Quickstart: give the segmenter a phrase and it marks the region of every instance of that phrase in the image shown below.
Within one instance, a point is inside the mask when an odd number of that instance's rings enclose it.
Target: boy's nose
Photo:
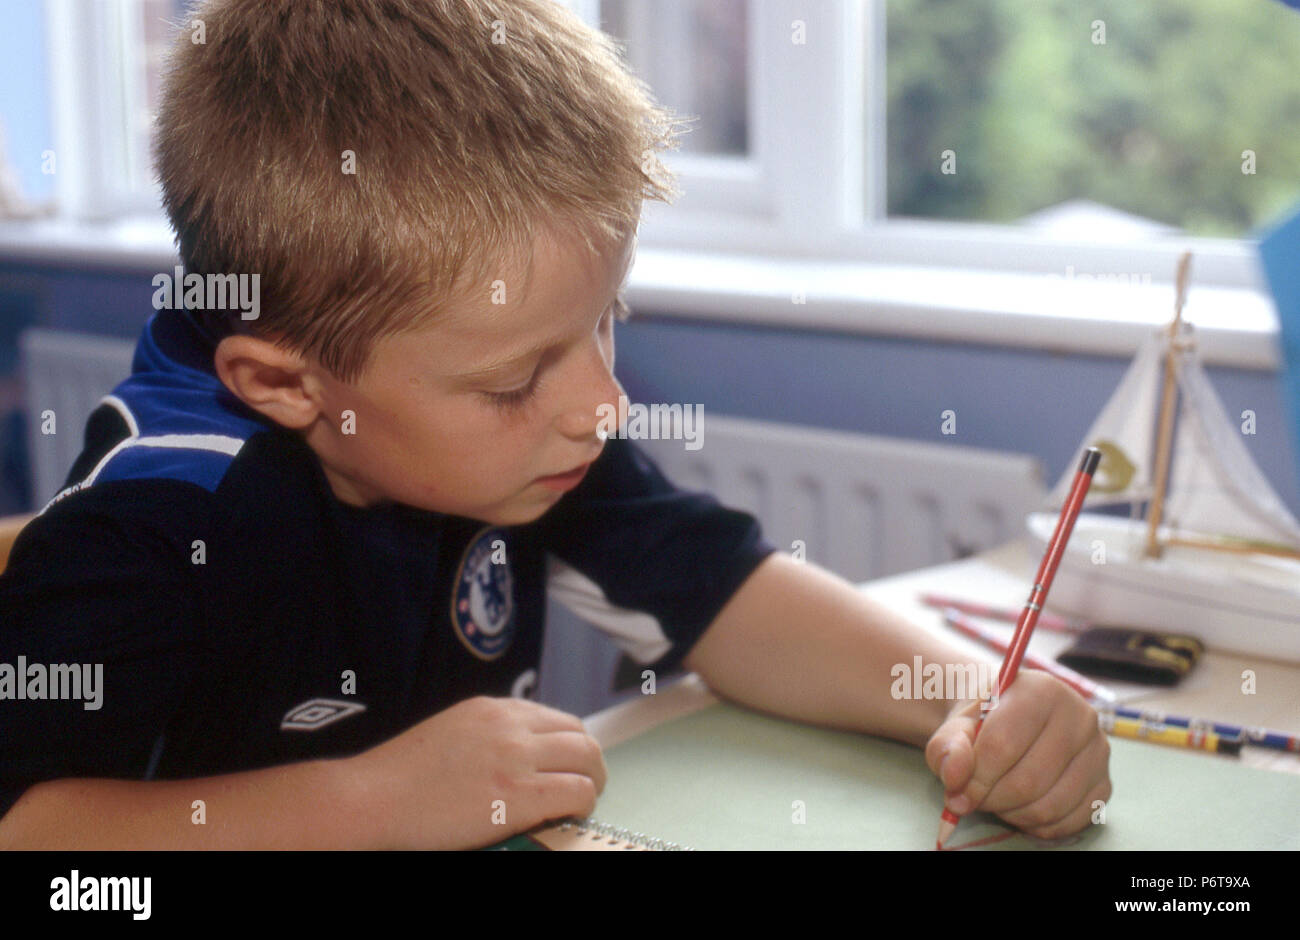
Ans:
[[[595,439],[598,428],[608,423],[607,414],[617,415],[620,396],[625,394],[623,388],[602,359],[596,357],[582,385],[584,392],[575,395],[570,405],[557,420],[557,428],[562,434],[576,441],[589,441]]]

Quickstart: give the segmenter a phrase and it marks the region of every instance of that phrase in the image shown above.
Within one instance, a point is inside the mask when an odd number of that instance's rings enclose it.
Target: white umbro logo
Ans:
[[[361,704],[327,699],[316,698],[300,704],[290,709],[282,720],[279,730],[314,731],[354,714],[365,711],[366,706]]]

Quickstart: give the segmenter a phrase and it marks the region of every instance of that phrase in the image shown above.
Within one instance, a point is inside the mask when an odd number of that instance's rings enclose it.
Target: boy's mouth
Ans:
[[[564,473],[536,478],[535,482],[552,489],[559,491],[565,491],[578,486],[592,463],[588,462],[580,465],[571,470]]]

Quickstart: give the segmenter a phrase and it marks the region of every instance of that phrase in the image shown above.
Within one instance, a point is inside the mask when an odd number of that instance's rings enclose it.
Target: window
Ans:
[[[150,145],[159,92],[163,56],[184,13],[185,0],[46,0],[48,32],[50,36],[53,113],[57,160],[56,191],[62,212],[80,219],[100,219],[159,211],[159,193],[153,175]]]
[[[630,63],[667,104],[699,116],[706,142],[720,133],[707,125],[748,116],[749,148],[723,162],[698,159],[711,142],[669,160],[682,179],[685,196],[672,212],[649,206],[642,240],[647,246],[1040,274],[1125,271],[1169,282],[1181,251],[1195,250],[1197,284],[1256,289],[1260,286],[1248,234],[1299,198],[1300,139],[1290,132],[1300,118],[1300,84],[1292,65],[1300,59],[1300,17],[1281,3],[1220,4],[1159,0],[1101,0],[1084,10],[1066,0],[840,0],[810,4],[787,0],[745,0],[724,4],[674,2],[674,15],[658,15],[662,0],[603,0],[601,26],[628,42]],[[720,34],[746,57],[730,74],[745,74],[748,96],[690,80],[709,53],[698,37]],[[696,42],[681,41],[681,9],[695,16]],[[729,8],[706,21],[704,7]]]

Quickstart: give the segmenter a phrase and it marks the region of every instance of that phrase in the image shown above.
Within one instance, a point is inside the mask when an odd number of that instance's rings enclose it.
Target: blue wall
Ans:
[[[1123,375],[1129,360],[977,345],[656,319],[639,314],[620,332],[617,371],[633,400],[703,402],[706,411],[867,433],[1032,454],[1044,461],[1049,487],[1077,459],[1083,436]],[[1256,435],[1242,437],[1252,456],[1294,513],[1300,517],[1300,487],[1279,377],[1273,372],[1218,367],[1206,369],[1230,417],[1249,409],[1256,413]],[[956,413],[956,435],[942,435],[940,414],[949,408]]]

